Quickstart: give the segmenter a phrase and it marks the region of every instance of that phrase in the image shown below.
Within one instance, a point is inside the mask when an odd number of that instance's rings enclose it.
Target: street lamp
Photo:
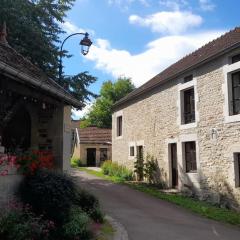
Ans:
[[[60,52],[59,69],[59,83],[61,83],[62,77],[62,72],[63,68],[62,64],[63,50],[63,46],[67,39],[68,39],[73,36],[78,35],[84,35],[83,39],[81,40],[79,44],[81,45],[81,52],[84,56],[88,54],[90,46],[92,45],[92,41],[89,39],[89,35],[86,31],[86,33],[75,33],[70,35],[65,38],[61,45]]]

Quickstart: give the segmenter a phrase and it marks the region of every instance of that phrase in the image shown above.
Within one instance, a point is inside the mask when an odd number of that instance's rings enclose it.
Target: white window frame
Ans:
[[[172,188],[172,165],[171,152],[170,145],[172,144],[176,144],[177,148],[177,166],[178,174],[180,173],[179,164],[179,146],[178,139],[176,138],[169,138],[171,139],[167,139],[166,142],[165,146],[166,146],[167,163],[166,163],[168,167],[168,187]],[[180,175],[178,175],[178,182],[179,180],[178,188],[180,188],[181,182]]]
[[[195,76],[193,74],[193,80],[192,80],[188,82],[184,83],[184,78],[181,79],[178,88],[178,97],[177,106],[178,112],[177,123],[180,129],[186,129],[193,128],[197,127],[197,123],[199,122],[199,115],[197,107],[199,99],[198,100],[197,85],[197,81]],[[183,123],[183,119],[184,103],[183,99],[184,95],[184,91],[185,91],[192,88],[194,89],[194,93],[195,111],[195,122],[186,124]],[[187,76],[190,74],[186,75]]]
[[[123,133],[124,135],[123,130],[124,129],[123,126],[124,119],[123,116],[123,111],[118,111],[117,113],[116,111],[115,118],[115,124],[116,128],[115,129],[116,139],[122,139],[123,137]],[[118,127],[117,121],[118,117],[122,117],[122,135],[120,136],[117,135]]]
[[[198,175],[198,174],[200,170],[199,152],[198,140],[197,139],[197,134],[187,134],[185,135],[180,135],[180,140],[181,146],[180,151],[182,166],[183,172],[188,175]],[[185,143],[187,142],[195,142],[196,150],[196,164],[197,168],[196,172],[186,172],[186,167],[185,150]]]
[[[223,69],[224,75],[224,83],[222,88],[224,96],[224,110],[223,108],[224,113],[224,117],[225,123],[237,122],[240,121],[240,114],[234,115],[230,115],[230,102],[232,98],[232,86],[231,88],[232,81],[232,77],[231,77],[233,73],[240,71],[240,62],[238,62],[231,64],[230,60],[232,56],[233,56],[236,54],[229,56],[228,55],[226,63],[227,62]]]

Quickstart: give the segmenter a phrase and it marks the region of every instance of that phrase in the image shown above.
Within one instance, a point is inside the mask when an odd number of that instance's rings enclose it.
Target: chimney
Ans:
[[[6,22],[4,22],[1,27],[0,32],[0,43],[3,44],[8,45],[7,38],[6,40],[7,35],[6,26]]]

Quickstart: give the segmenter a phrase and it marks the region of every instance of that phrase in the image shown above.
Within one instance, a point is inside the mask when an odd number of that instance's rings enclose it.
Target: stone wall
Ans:
[[[107,148],[107,153],[108,157],[107,160],[111,160],[111,146],[106,145],[102,144],[80,144],[80,158],[82,162],[82,163],[87,165],[87,149],[90,148],[95,148],[96,150],[96,166],[100,166],[100,148]]]
[[[112,155],[113,160],[132,168],[133,166],[134,158],[129,157],[129,147],[131,144],[135,146],[140,145],[144,145],[144,154],[148,153],[156,157],[160,168],[163,169],[162,176],[170,188],[171,186],[171,166],[169,154],[169,143],[177,143],[178,170],[179,176],[179,189],[184,190],[189,190],[193,192],[203,199],[210,199],[219,202],[223,202],[227,199],[231,199],[232,206],[240,203],[240,188],[235,186],[235,180],[233,152],[240,152],[240,122],[227,122],[224,113],[224,100],[226,97],[224,93],[225,68],[228,63],[228,56],[223,56],[194,70],[166,83],[162,85],[138,99],[133,100],[120,108],[115,110],[113,114]],[[189,74],[193,74],[194,78],[193,83],[195,90],[196,124],[189,125],[189,127],[181,126],[179,119],[181,106],[180,101],[180,90],[183,86],[183,77]],[[197,173],[186,173],[182,143],[188,141],[196,141]],[[122,115],[123,119],[123,134],[120,138],[116,136],[116,119],[118,115]]]
[[[37,109],[30,105],[26,105],[26,108],[31,116],[31,149],[39,149],[39,146],[43,146],[46,147],[42,150],[52,150],[55,160],[54,167],[58,170],[66,172],[70,170],[71,146],[71,106],[59,106],[53,110],[51,116],[47,116],[44,121],[42,116]],[[8,167],[8,175],[4,176],[0,176],[0,206],[3,206],[8,203],[14,198],[14,194],[17,188],[23,177],[17,173],[16,169]],[[0,167],[0,172],[4,169],[4,165],[2,170]]]
[[[16,174],[16,170],[11,169],[11,170],[8,175],[4,176],[0,176],[0,208],[8,204],[15,199],[14,195],[23,177],[22,175]]]
[[[73,158],[80,159],[82,164],[85,165],[87,165],[87,149],[90,148],[95,148],[96,150],[96,166],[100,166],[101,165],[100,160],[100,149],[102,148],[106,148],[107,150],[107,160],[111,160],[112,158],[112,147],[108,145],[100,144],[95,144],[79,143],[81,144],[76,144],[73,155]]]

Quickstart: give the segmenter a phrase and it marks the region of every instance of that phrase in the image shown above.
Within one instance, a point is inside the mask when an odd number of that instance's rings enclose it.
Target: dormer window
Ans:
[[[240,54],[236,54],[238,55],[234,55],[232,58],[232,64],[233,64],[240,61]]]

